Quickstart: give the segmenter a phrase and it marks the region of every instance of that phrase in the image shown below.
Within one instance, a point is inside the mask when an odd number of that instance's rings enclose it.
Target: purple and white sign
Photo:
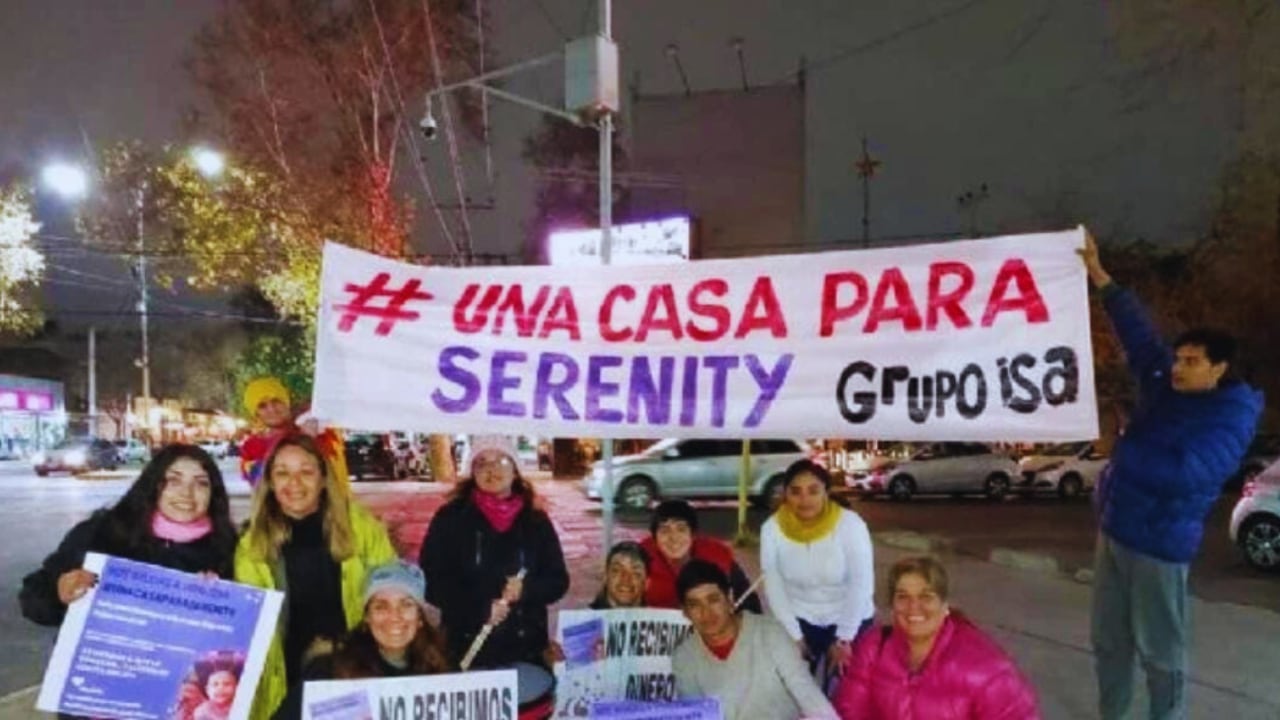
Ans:
[[[90,552],[83,566],[98,575],[98,583],[85,597],[69,605],[38,699],[36,709],[90,717],[135,720],[166,720],[193,715],[237,719],[247,718],[280,608],[283,594]]]
[[[302,720],[504,720],[516,720],[519,713],[517,671],[508,669],[430,675],[342,680],[306,681],[303,688]]]
[[[567,660],[556,664],[556,718],[587,718],[594,705],[602,701],[673,701],[677,697],[671,657],[675,649],[692,631],[690,623],[680,610],[655,608],[633,608],[604,610],[560,610],[557,636]]]
[[[598,702],[591,707],[590,720],[723,720],[723,715],[717,698],[701,698],[668,702],[612,701]]]

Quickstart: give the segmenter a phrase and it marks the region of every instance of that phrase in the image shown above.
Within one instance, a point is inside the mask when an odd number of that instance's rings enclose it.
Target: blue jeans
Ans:
[[[837,639],[836,633],[837,625],[818,626],[810,623],[802,618],[798,618],[803,640],[810,654],[809,663],[809,671],[828,695],[833,688],[829,687],[839,678],[833,677],[834,670],[827,667],[827,652]],[[874,622],[874,618],[869,618],[861,623],[854,637],[855,642]]]
[[[1190,637],[1187,583],[1189,566],[1184,563],[1165,562],[1126,548],[1100,531],[1096,545],[1092,607],[1092,641],[1100,700],[1099,708],[1101,720],[1115,720],[1127,718],[1132,700],[1136,657],[1145,671],[1150,701],[1149,717],[1153,720],[1179,720],[1187,717],[1186,685],[1187,651]]]

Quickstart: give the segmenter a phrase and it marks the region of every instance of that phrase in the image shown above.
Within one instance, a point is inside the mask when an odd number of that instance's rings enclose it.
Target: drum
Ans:
[[[555,677],[542,666],[525,662],[518,662],[511,667],[517,672],[518,702],[518,720],[546,720],[551,717],[554,711],[554,697]]]

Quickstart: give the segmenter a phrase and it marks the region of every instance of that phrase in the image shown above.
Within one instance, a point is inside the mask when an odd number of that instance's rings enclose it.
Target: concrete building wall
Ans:
[[[802,242],[805,224],[804,89],[794,84],[740,91],[730,90],[631,98],[628,138],[631,170],[636,178],[630,185],[630,214],[637,218],[686,213],[697,219],[695,257],[726,257],[794,252]]]

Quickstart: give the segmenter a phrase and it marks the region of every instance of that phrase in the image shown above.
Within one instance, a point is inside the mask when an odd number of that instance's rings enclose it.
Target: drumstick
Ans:
[[[741,598],[738,598],[735,602],[733,609],[736,612],[751,595],[756,593],[766,577],[762,573],[751,585]]]
[[[460,663],[460,670],[467,671],[494,628],[494,624],[486,623],[478,634]],[[518,580],[523,580],[527,572],[526,568],[521,568],[514,578]],[[507,604],[503,599],[499,601]]]

